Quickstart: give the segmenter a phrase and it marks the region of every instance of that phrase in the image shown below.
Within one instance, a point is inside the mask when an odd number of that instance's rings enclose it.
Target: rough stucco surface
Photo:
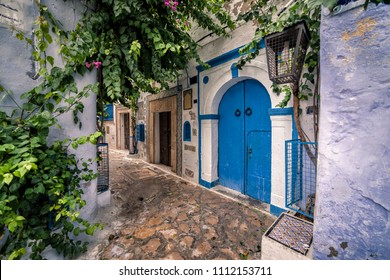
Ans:
[[[4,24],[0,26],[0,83],[5,89],[10,90],[14,93],[13,97],[19,105],[26,101],[20,101],[20,95],[42,82],[42,79],[36,76],[37,69],[35,67],[31,54],[31,48],[26,47],[26,43],[17,39],[14,32]],[[72,112],[62,115],[59,119],[59,123],[62,127],[62,130],[52,126],[49,137],[49,141],[57,139],[63,139],[69,137],[73,138],[94,133],[96,129],[96,97],[93,93],[83,101],[85,108],[84,113],[78,116],[83,124],[81,131],[73,122]],[[71,4],[62,0],[42,0],[41,3],[47,5],[55,17],[61,21],[65,30],[73,30],[86,8],[81,2],[77,1]],[[87,205],[80,211],[83,218],[91,218],[96,215],[97,207],[97,199],[96,180],[86,183],[82,185],[84,193],[83,198],[87,201]],[[33,30],[36,27],[32,24],[38,15],[37,9],[33,3],[33,0],[18,0],[18,3],[24,4],[23,13],[24,31],[26,36],[32,38]],[[77,157],[87,159],[96,157],[96,147],[92,145],[88,144],[80,147],[75,153]],[[75,75],[75,79],[80,90],[88,84],[96,82],[96,71],[82,77]],[[3,94],[0,94],[0,105],[1,109],[9,113],[17,107],[11,99]],[[61,66],[62,60],[55,46],[51,46],[46,52],[55,58],[55,65]],[[93,164],[92,169],[96,172],[96,164]]]
[[[37,80],[32,78],[36,73],[35,65],[32,59],[31,48],[26,47],[26,43],[19,40],[6,24],[0,24],[0,84],[6,89],[13,91],[15,101],[20,105],[19,95],[38,84]],[[32,1],[24,0],[18,2],[25,8],[21,9],[21,14],[28,14],[31,16],[23,20],[24,24],[23,30],[26,34],[27,37],[32,38],[33,20],[30,18],[36,18],[38,12],[32,4]],[[2,95],[0,101],[2,109],[9,113],[17,107],[11,98]],[[19,15],[20,19],[24,18],[20,15]]]
[[[335,16],[324,16],[321,23],[321,101],[318,180],[314,236],[314,259],[390,259],[390,125],[390,5],[370,5],[366,12],[360,7]]]

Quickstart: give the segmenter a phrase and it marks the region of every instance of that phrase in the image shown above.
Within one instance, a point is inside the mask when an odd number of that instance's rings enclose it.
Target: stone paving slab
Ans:
[[[274,222],[275,218],[267,213],[242,204],[216,192],[186,181],[140,160],[126,158],[125,154],[118,151],[110,151],[110,189],[112,193],[112,201],[111,206],[101,209],[96,220],[105,224],[105,229],[97,234],[92,241],[88,252],[79,259],[95,259],[158,260],[169,259],[173,260],[254,259],[260,259],[261,251],[261,237],[268,227]]]

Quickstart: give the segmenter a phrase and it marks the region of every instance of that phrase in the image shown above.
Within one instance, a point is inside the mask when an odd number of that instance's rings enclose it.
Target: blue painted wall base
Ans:
[[[208,182],[204,180],[200,179],[199,183],[201,183],[199,184],[209,189],[219,184],[219,180],[214,181],[212,182]]]
[[[279,207],[272,204],[270,206],[270,213],[275,216],[278,216],[283,213],[287,211],[288,210]]]

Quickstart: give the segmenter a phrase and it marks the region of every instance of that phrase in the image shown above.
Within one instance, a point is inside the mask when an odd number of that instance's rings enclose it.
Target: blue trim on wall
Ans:
[[[270,206],[270,213],[275,216],[279,216],[282,213],[287,211],[288,210],[279,207],[272,204]]]
[[[210,67],[214,67],[220,65],[233,59],[238,58],[244,54],[240,54],[239,50],[243,47],[246,45],[244,45],[239,47],[221,55],[206,62]],[[265,48],[265,43],[263,39],[259,42],[260,49]],[[199,65],[195,68],[200,72],[201,72],[208,69],[204,69],[203,66]],[[245,54],[251,53],[255,50],[253,49],[246,53]]]
[[[219,181],[219,180],[214,181],[212,182],[208,182],[202,179],[200,179],[200,185],[201,185],[209,189],[217,185],[218,185]]]
[[[291,107],[287,107],[289,108],[272,108],[268,109],[268,113],[270,116],[287,115],[293,115],[293,108]]]
[[[218,119],[221,117],[217,114],[207,114],[205,115],[199,115],[199,119],[202,120],[209,120],[214,119]]]
[[[232,78],[235,78],[239,76],[238,73],[239,68],[238,70],[237,65],[237,64],[235,63],[232,64],[230,70],[231,68]]]

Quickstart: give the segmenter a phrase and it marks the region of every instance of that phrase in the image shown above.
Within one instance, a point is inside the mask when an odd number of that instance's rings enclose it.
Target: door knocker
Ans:
[[[247,108],[245,112],[246,115],[249,116],[253,113],[252,112],[251,108]]]

